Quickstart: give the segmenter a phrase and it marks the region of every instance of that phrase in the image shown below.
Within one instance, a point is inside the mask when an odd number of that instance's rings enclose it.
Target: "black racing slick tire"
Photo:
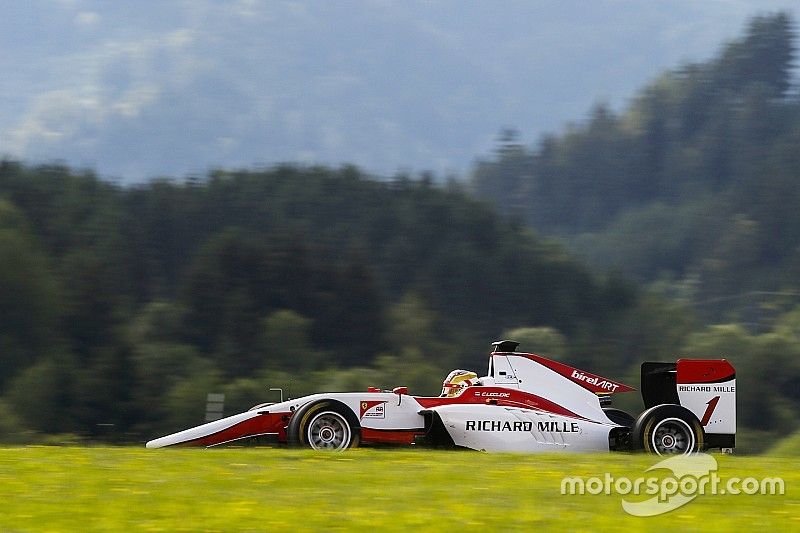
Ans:
[[[663,404],[651,408],[643,412],[637,419],[633,427],[632,442],[637,449],[660,455],[684,455],[702,451],[704,447],[705,434],[701,423],[693,413],[684,407],[673,404]]]
[[[289,445],[296,447],[304,447],[318,450],[341,451],[358,446],[360,441],[360,426],[353,412],[346,406],[340,402],[333,400],[324,400],[304,405],[298,409],[291,418],[287,430],[287,437]]]

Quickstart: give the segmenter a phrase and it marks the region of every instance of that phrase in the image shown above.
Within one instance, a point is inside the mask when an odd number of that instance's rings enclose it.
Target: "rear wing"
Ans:
[[[709,447],[733,448],[735,444],[736,422],[736,376],[734,367],[725,359],[679,359],[676,363],[646,362],[641,365],[641,390],[644,403],[646,409],[661,404],[679,404],[695,414],[703,427]]]

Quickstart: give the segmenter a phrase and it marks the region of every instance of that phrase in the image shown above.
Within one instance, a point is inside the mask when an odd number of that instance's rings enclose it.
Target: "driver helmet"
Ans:
[[[478,377],[476,373],[468,370],[457,369],[450,372],[443,382],[441,397],[453,397],[458,395],[466,388],[476,383]]]

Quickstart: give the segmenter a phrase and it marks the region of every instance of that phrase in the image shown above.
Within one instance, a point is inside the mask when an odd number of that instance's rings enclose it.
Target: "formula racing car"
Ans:
[[[390,391],[371,388],[366,392],[321,393],[271,404],[260,404],[245,412],[152,440],[145,445],[149,448],[172,446],[215,446],[265,440],[283,444],[326,450],[342,450],[360,445],[385,444],[467,448],[476,450],[526,452],[642,450],[658,454],[687,454],[713,448],[729,450],[735,446],[736,420],[735,370],[726,359],[699,360],[681,359],[674,363],[646,362],[641,365],[641,392],[646,410],[636,417],[610,406],[612,394],[634,391],[630,386],[535,354],[516,352],[518,342],[498,341],[490,355],[487,376],[481,377],[464,370],[453,371],[444,382],[440,397],[412,397],[405,386]]]

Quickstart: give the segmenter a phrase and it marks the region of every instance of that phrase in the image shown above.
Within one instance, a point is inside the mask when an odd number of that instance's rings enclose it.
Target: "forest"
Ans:
[[[137,435],[158,424],[180,424],[172,418],[203,416],[203,398],[214,386],[226,392],[229,408],[244,408],[263,399],[268,385],[284,387],[296,395],[321,387],[388,386],[403,380],[423,393],[436,394],[449,366],[471,364],[484,366],[488,345],[505,327],[545,326],[590,346],[610,328],[622,328],[637,305],[637,290],[615,277],[594,276],[555,245],[494,213],[491,208],[459,191],[435,187],[430,181],[399,176],[389,182],[370,179],[355,169],[282,167],[260,171],[214,172],[205,178],[180,182],[161,180],[126,188],[60,166],[29,167],[6,160],[0,167],[0,255],[2,367],[0,384],[8,411],[25,427],[48,434],[64,432],[99,437],[112,426],[116,435]],[[384,368],[384,373],[370,383],[362,368]],[[593,350],[583,349],[586,358],[596,356]]]
[[[560,237],[569,250],[599,271],[612,270],[640,283],[659,282],[674,295],[699,306],[702,302],[719,301],[721,305],[706,305],[699,309],[707,321],[756,319],[750,306],[777,306],[782,310],[799,302],[795,285],[800,269],[800,152],[800,97],[794,76],[795,55],[793,23],[785,13],[753,18],[743,37],[724,45],[717,56],[703,63],[687,64],[661,75],[633,96],[628,106],[616,112],[603,103],[596,105],[584,122],[571,125],[563,134],[548,136],[533,148],[519,145],[512,130],[502,136],[494,158],[481,162],[472,174],[471,187],[475,194],[501,205],[543,234]]]
[[[375,177],[351,165],[334,168],[287,164],[266,168],[213,170],[202,176],[154,179],[140,185],[124,185],[82,169],[4,159],[0,167],[0,440],[11,442],[101,441],[135,443],[203,421],[207,393],[224,393],[229,415],[271,398],[269,388],[280,387],[290,395],[406,385],[413,394],[438,394],[443,377],[453,368],[469,368],[483,374],[490,342],[506,336],[522,342],[521,349],[569,361],[576,366],[636,385],[642,360],[671,361],[683,356],[730,358],[739,372],[741,444],[745,450],[760,451],[773,439],[797,429],[800,404],[800,139],[800,97],[792,77],[795,52],[791,19],[778,13],[754,18],[741,38],[725,45],[716,58],[663,73],[619,111],[598,103],[588,119],[527,148],[511,130],[503,134],[494,155],[477,163],[469,179],[441,181],[428,174]],[[635,410],[640,402],[632,396],[620,398],[620,405]]]

